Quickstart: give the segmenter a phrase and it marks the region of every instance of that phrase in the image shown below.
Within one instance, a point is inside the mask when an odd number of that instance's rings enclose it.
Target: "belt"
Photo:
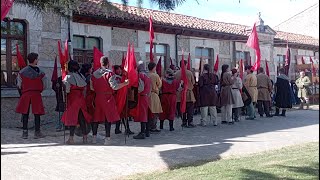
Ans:
[[[268,89],[267,87],[258,87],[258,89],[259,89],[263,88]]]
[[[113,95],[113,93],[111,92],[96,92],[96,94],[100,94]]]
[[[231,88],[234,89],[239,89],[237,88]]]
[[[149,94],[138,94],[141,96],[149,96]]]
[[[248,86],[251,87],[258,87],[256,86]]]
[[[176,93],[172,93],[166,92],[168,93],[161,93],[164,94],[174,94]]]

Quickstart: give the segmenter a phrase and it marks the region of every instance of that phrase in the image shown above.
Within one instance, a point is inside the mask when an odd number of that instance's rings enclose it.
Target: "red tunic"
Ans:
[[[148,118],[148,111],[150,98],[151,86],[151,80],[146,74],[140,73],[139,72],[139,77],[144,83],[144,90],[138,94],[138,104],[136,109],[135,107],[136,112],[134,116],[134,121],[137,122],[147,122]]]
[[[111,122],[115,122],[120,120],[120,118],[117,110],[116,105],[115,99],[113,95],[114,92],[109,83],[109,78],[111,78],[113,74],[114,73],[107,73],[100,78],[96,78],[92,75],[92,81],[94,90],[96,94],[95,101],[95,110],[93,120],[93,122],[104,122],[106,121]]]
[[[162,80],[162,87],[161,102],[163,113],[160,114],[159,118],[160,120],[164,120],[168,119],[169,120],[173,120],[175,119],[176,107],[176,103],[177,99],[176,94],[176,90],[178,89],[179,83],[177,80],[173,80],[173,81],[170,85],[166,80]]]
[[[21,86],[22,92],[22,94],[19,100],[16,110],[17,113],[26,114],[28,113],[28,110],[31,103],[32,113],[35,114],[40,115],[44,115],[45,113],[43,104],[41,96],[41,92],[43,91],[43,85],[42,78],[46,75],[43,73],[41,74],[37,77],[33,78],[29,78],[25,76],[20,73],[20,76],[22,80]],[[30,67],[25,67],[28,68]]]
[[[80,123],[78,123],[78,119],[79,111],[81,110],[84,116],[86,122],[89,123],[92,118],[90,114],[87,112],[87,108],[85,98],[83,92],[85,87],[80,87],[73,85],[71,85],[70,88],[70,93],[67,94],[67,107],[65,112],[63,113],[62,118],[62,122],[63,122],[65,126],[76,126]]]
[[[94,106],[95,92],[90,89],[90,85],[88,82],[88,85],[86,87],[86,94],[85,99],[88,113],[93,117],[94,113]]]

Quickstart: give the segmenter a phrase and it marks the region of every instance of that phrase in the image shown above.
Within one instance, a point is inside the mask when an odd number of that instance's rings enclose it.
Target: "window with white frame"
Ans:
[[[153,47],[153,56],[157,59],[153,62],[157,63],[161,56],[161,62],[162,70],[161,74],[163,77],[166,68],[168,68],[169,66],[167,67],[167,63],[166,63],[170,57],[168,55],[168,45],[166,44],[154,44]],[[146,56],[146,60],[149,61],[150,59],[150,43],[146,43],[145,48]]]
[[[88,63],[92,63],[93,61],[93,47],[95,47],[99,49],[101,52],[102,48],[101,46],[102,42],[101,38],[95,37],[87,37],[78,35],[74,35],[73,38],[72,42],[73,48],[73,52],[74,60],[78,62],[80,64]]]
[[[195,73],[196,81],[198,81],[200,72],[200,60],[202,61],[202,65],[201,70],[202,72],[204,64],[209,64],[213,72],[213,66],[215,62],[215,59],[213,62],[213,58],[214,50],[211,48],[196,47],[195,52],[195,60],[191,62],[191,68],[194,68]]]

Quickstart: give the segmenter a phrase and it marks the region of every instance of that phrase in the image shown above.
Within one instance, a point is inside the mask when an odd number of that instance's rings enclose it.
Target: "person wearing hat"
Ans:
[[[274,86],[275,94],[275,98],[276,114],[275,112],[274,116],[286,116],[286,109],[288,108],[292,108],[291,95],[290,91],[291,89],[289,80],[290,80],[288,76],[284,74],[286,73],[285,72],[284,68],[280,68],[282,69],[279,69],[279,75],[276,80],[276,82]],[[282,112],[280,113],[280,108]]]
[[[163,111],[160,115],[159,117],[160,121],[160,129],[163,129],[164,120],[169,120],[170,131],[174,131],[173,124],[174,118],[175,120],[176,104],[176,100],[177,100],[176,96],[176,92],[179,86],[179,82],[174,78],[174,73],[172,69],[168,68],[166,71],[165,77],[162,81],[161,96],[161,103]]]
[[[139,61],[138,70],[139,81],[138,90],[138,103],[136,108],[131,111],[131,114],[132,112],[134,118],[134,122],[140,122],[141,128],[141,132],[137,135],[133,136],[134,139],[145,139],[145,137],[149,137],[150,135],[150,122],[149,124],[150,119],[148,119],[148,113],[150,97],[151,89],[151,79],[147,76],[144,64],[142,61]]]

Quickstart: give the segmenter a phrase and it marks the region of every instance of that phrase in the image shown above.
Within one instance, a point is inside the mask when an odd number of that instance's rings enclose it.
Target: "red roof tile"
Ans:
[[[152,14],[153,22],[154,24],[163,25],[186,28],[194,29],[199,30],[205,30],[223,33],[245,36],[248,36],[250,32],[245,30],[251,28],[251,27],[243,25],[213,21],[190,16],[184,15],[161,11],[154,10],[129,6],[125,6],[121,4],[113,3],[114,8],[110,8],[108,14],[100,4],[101,0],[89,0],[80,4],[77,14],[84,15],[98,16],[102,17],[120,19],[138,22],[143,22],[148,23],[148,19]],[[280,31],[276,31],[275,41],[285,41],[288,39],[289,43],[309,45],[315,46],[319,46],[319,39],[314,38],[314,37],[291,33],[288,33]]]

